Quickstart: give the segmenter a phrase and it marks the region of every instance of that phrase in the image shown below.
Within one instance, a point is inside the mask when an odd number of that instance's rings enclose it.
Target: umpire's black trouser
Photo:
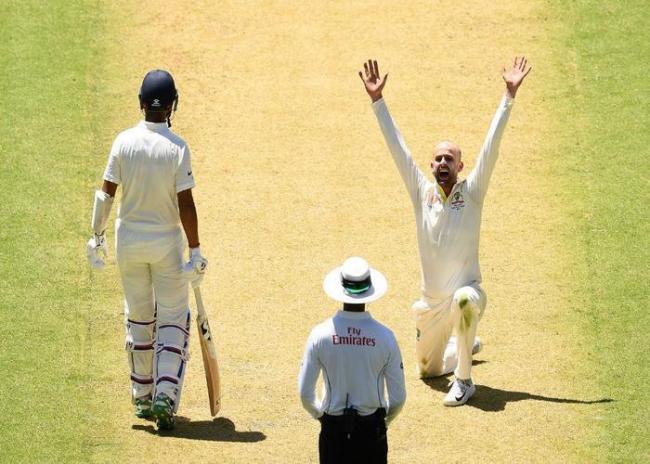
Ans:
[[[321,426],[319,441],[320,464],[386,464],[388,447],[385,420],[385,410],[381,408],[369,416],[359,416],[355,414],[353,418],[342,416],[332,416],[325,414],[320,418]]]

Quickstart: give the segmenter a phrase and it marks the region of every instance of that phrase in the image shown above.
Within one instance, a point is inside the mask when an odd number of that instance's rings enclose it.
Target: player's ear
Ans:
[[[463,167],[464,167],[464,163],[461,161],[459,161],[458,166],[458,172],[462,171]]]

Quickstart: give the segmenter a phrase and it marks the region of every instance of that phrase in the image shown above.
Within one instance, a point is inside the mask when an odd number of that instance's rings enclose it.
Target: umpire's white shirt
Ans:
[[[434,304],[447,299],[460,287],[481,283],[478,253],[482,206],[490,178],[497,160],[499,143],[509,115],[513,100],[504,95],[497,109],[475,166],[466,179],[457,183],[447,198],[438,183],[429,181],[415,164],[405,143],[382,98],[373,104],[373,108],[390,151],[408,191],[414,207],[422,275],[422,292],[425,299]]]
[[[192,173],[190,151],[185,141],[171,131],[165,123],[155,123],[142,121],[137,125],[119,134],[113,144],[104,175],[105,180],[122,185],[122,197],[116,225],[118,237],[127,234],[144,237],[148,234],[156,234],[177,231],[180,227],[177,193],[195,187]]]
[[[299,392],[304,407],[315,419],[326,413],[330,415],[341,415],[346,405],[354,407],[361,415],[369,415],[382,406],[387,411],[386,422],[390,422],[400,411],[405,401],[406,395],[402,361],[400,351],[395,337],[392,331],[372,318],[368,312],[358,312],[338,311],[336,315],[318,325],[312,330],[306,345],[299,377]],[[317,401],[315,390],[317,380],[321,370],[323,374],[323,398]],[[388,394],[388,400],[384,394],[385,386]]]

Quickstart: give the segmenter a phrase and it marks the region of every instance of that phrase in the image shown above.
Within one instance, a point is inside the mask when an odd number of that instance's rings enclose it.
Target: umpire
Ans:
[[[369,267],[365,259],[354,257],[346,260],[342,266],[335,269],[326,276],[323,286],[326,293],[335,300],[343,303],[343,309],[313,329],[306,344],[299,380],[299,391],[304,408],[321,423],[319,446],[320,463],[343,464],[373,464],[386,463],[388,450],[386,427],[399,413],[405,401],[405,385],[401,355],[396,339],[391,330],[373,319],[365,309],[365,304],[379,299],[387,289],[386,279],[381,273]],[[316,399],[315,389],[318,376],[323,372],[324,396],[321,400]],[[384,389],[389,396],[386,400]]]

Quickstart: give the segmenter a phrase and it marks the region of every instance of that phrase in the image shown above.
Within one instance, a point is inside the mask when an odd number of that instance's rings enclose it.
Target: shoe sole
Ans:
[[[468,397],[466,400],[459,402],[450,403],[446,402],[443,401],[443,405],[447,407],[455,407],[460,406],[466,404],[469,399]]]
[[[159,415],[153,414],[156,420],[156,424],[159,430],[170,430],[174,429],[175,425],[175,421],[173,417],[166,413]]]

